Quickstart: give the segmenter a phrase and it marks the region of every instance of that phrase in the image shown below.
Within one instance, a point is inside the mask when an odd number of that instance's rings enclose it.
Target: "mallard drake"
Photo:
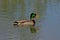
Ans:
[[[18,25],[18,26],[21,25],[35,25],[35,20],[33,19],[37,17],[36,13],[31,13],[30,18],[30,20],[21,20],[15,21],[13,25],[15,26]]]
[[[16,21],[14,22],[14,26],[18,26],[22,27],[23,26],[27,26],[32,25],[30,26],[35,25],[35,20],[19,20],[21,21]]]
[[[21,27],[26,25],[31,25],[30,29],[32,33],[36,32],[36,30],[34,26],[35,26],[35,23],[36,23],[35,21],[34,18],[37,18],[37,14],[36,13],[32,13],[30,14],[30,20],[19,20],[14,22],[14,24],[13,24],[14,26],[21,26]],[[21,25],[23,25],[21,26]]]

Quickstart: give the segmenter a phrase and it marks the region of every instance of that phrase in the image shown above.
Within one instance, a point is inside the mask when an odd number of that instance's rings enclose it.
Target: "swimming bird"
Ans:
[[[22,26],[20,27],[28,25],[30,26],[30,30],[33,34],[34,33],[36,32],[36,28],[34,27],[36,22],[35,23],[34,17],[35,19],[39,16],[35,13],[31,13],[30,16],[30,20],[21,20],[15,21],[13,25],[16,26]]]

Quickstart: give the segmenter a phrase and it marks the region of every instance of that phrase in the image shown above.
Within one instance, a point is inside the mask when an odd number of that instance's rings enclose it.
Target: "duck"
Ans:
[[[27,26],[31,25],[29,26],[35,25],[35,20],[19,20],[21,21],[16,21],[14,22],[14,26],[18,26],[22,27],[23,25],[23,27]]]
[[[33,34],[34,33],[36,32],[36,28],[34,27],[36,23],[35,19],[39,16],[35,13],[31,13],[30,16],[30,20],[19,20],[15,21],[13,25],[16,26],[24,27],[25,26],[30,26],[30,30]]]

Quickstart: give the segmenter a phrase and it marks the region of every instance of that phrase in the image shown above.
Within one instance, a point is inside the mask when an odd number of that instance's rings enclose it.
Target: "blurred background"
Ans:
[[[60,40],[60,28],[59,30],[60,26],[60,0],[0,0],[0,40]],[[16,29],[13,25],[13,22],[16,20],[20,20],[24,19],[29,20],[30,15],[32,12],[36,13],[41,16],[40,17],[40,18],[36,20],[36,27],[40,28],[39,29],[37,33],[31,33],[28,27],[26,28],[20,28],[16,27]]]

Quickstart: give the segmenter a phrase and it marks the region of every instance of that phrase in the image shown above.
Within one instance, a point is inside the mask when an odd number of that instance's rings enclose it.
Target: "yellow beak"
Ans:
[[[38,15],[36,15],[36,19],[39,19],[40,16]]]

